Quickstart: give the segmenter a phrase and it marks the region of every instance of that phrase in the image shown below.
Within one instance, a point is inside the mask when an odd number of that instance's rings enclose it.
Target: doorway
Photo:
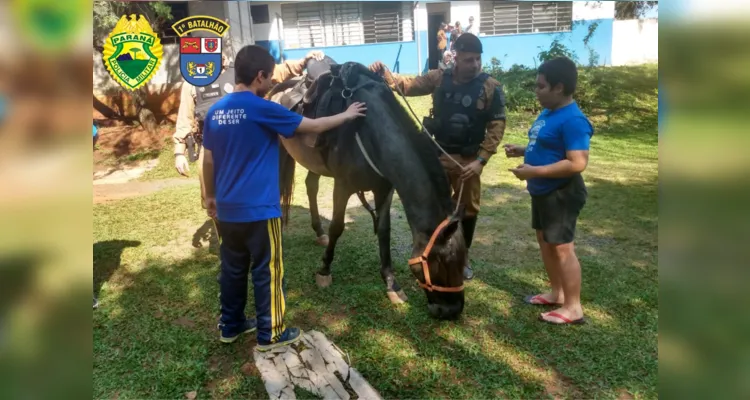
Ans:
[[[438,68],[438,63],[442,56],[437,48],[437,33],[441,23],[449,21],[450,2],[443,2],[435,3],[431,2],[426,4],[428,19],[428,44],[429,48],[428,55],[428,67],[430,70]]]

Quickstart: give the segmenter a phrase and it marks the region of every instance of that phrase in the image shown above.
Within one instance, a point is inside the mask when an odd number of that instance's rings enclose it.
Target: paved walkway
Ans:
[[[166,188],[185,185],[193,185],[198,186],[200,182],[196,179],[183,178],[175,178],[147,181],[135,181],[145,172],[153,168],[158,164],[158,160],[150,160],[139,164],[135,167],[124,169],[111,169],[104,171],[100,171],[94,174],[93,187],[93,203],[98,204],[152,193]]]
[[[264,353],[254,351],[255,362],[260,372],[270,399],[297,399],[293,388],[297,386],[325,399],[364,399],[381,400],[380,395],[364,378],[356,369],[352,367],[343,359],[347,357],[321,333],[317,331],[304,332],[301,341],[294,345],[287,346]]]

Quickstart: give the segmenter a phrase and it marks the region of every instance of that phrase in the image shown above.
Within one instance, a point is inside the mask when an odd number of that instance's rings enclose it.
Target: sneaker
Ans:
[[[474,275],[473,271],[470,265],[466,265],[463,272],[465,282],[470,280],[473,279]]]
[[[223,343],[231,343],[237,340],[240,335],[244,333],[249,333],[255,331],[257,328],[257,321],[254,317],[246,320],[244,324],[239,331],[232,332],[225,328],[224,324],[220,324],[216,327],[221,330],[220,341]]]
[[[261,352],[265,352],[277,348],[293,344],[301,340],[302,331],[298,328],[287,328],[275,343],[265,343],[259,340],[256,349]]]

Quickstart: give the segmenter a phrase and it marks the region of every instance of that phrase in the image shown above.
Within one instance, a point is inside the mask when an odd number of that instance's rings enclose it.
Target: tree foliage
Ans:
[[[644,17],[647,12],[658,6],[658,1],[617,1],[615,4],[615,18],[620,20],[629,19],[639,19]]]
[[[135,2],[101,1],[94,1],[93,8],[93,43],[94,49],[101,51],[104,41],[123,15],[140,14],[145,15],[155,33],[159,31],[164,23],[172,18],[170,6],[163,1],[155,2]]]

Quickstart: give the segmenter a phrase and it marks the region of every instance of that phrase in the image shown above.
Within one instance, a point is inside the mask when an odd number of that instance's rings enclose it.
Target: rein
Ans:
[[[450,216],[440,223],[431,236],[427,245],[420,256],[412,258],[407,262],[409,266],[421,264],[424,277],[425,283],[420,282],[417,278],[418,285],[429,292],[447,292],[452,293],[464,291],[464,284],[457,287],[444,287],[431,284],[431,279],[428,262],[428,258],[437,238],[450,223]],[[338,74],[331,73],[332,79],[329,86],[331,88],[337,79],[343,84],[344,88],[341,92],[342,98],[346,99],[348,104],[351,105],[351,99],[356,91],[371,84],[384,84],[384,82],[368,81],[351,88],[348,85],[349,74],[347,69],[343,66],[339,69]],[[406,99],[405,95],[401,91],[396,84],[396,89],[403,99],[412,114],[422,128],[422,130],[444,154],[462,170],[465,168],[444,150],[424,126],[415,113]],[[371,160],[362,143],[358,132],[355,132],[355,138],[359,147],[368,163],[379,176],[384,177]],[[458,199],[454,214],[458,212],[459,207],[464,185],[462,180],[460,187]],[[392,74],[389,69],[385,67],[392,79]]]

